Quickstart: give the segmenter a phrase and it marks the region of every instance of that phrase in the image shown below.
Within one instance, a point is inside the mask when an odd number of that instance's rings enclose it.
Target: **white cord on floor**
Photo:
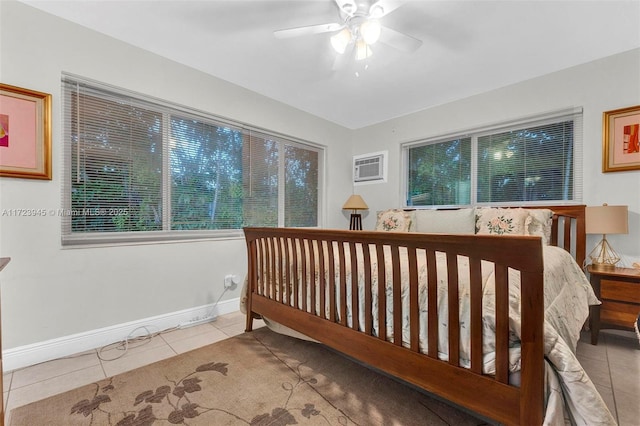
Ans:
[[[100,360],[105,361],[114,361],[124,356],[128,352],[129,348],[130,342],[145,342],[142,344],[146,344],[150,342],[152,338],[164,333],[180,329],[182,326],[177,326],[154,333],[151,333],[147,326],[141,326],[134,329],[124,340],[101,347],[98,351],[97,355]],[[102,352],[113,348],[122,351],[117,357],[107,359],[103,357]],[[212,318],[214,310],[225,293],[229,289],[225,287],[223,291],[213,305],[205,317],[206,318]],[[146,334],[139,336],[133,336],[136,331],[141,329],[146,330]]]
[[[97,355],[100,360],[105,361],[113,361],[118,359],[125,355],[128,351],[130,342],[144,342],[145,345],[150,342],[152,338],[166,332],[177,330],[180,327],[174,327],[160,331],[161,332],[151,333],[147,326],[140,326],[133,330],[124,340],[101,347],[98,351]],[[103,357],[102,352],[113,348],[122,351],[118,356],[111,358],[107,358]],[[134,333],[141,329],[146,330],[146,334],[139,336],[133,336]]]

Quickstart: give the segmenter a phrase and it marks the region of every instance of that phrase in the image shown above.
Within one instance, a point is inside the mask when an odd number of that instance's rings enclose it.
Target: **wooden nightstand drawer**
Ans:
[[[640,309],[637,305],[608,301],[604,301],[600,307],[600,322],[612,324],[629,330],[633,330],[633,325],[638,315]]]
[[[613,268],[603,269],[595,268],[589,265],[587,270],[590,274],[590,280],[596,296],[603,304],[590,306],[590,317],[589,322],[591,330],[591,344],[597,344],[600,328],[614,328],[632,331],[640,310],[640,270],[627,268]]]
[[[630,303],[624,303],[618,302],[611,300],[602,300],[602,305],[600,305],[600,311],[604,313],[605,312],[610,312],[614,311],[619,312],[623,312],[633,316],[638,317],[640,307],[638,305],[634,305]]]
[[[601,297],[605,299],[610,299],[640,304],[640,284],[606,279],[604,277],[601,281]]]

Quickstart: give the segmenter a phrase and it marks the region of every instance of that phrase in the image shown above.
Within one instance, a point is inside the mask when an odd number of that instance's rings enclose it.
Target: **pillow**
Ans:
[[[529,214],[527,210],[522,208],[478,208],[475,213],[476,217],[476,233],[485,235],[489,234],[496,235],[526,235],[526,224]]]
[[[409,213],[398,209],[392,209],[388,210],[377,212],[377,220],[375,228],[376,231],[407,232],[408,232],[411,224],[411,217]]]
[[[475,222],[474,209],[470,208],[463,208],[454,210],[416,210],[414,214],[415,222],[415,231],[425,233],[469,234],[475,234]]]
[[[553,212],[549,209],[528,209],[530,220],[526,228],[525,235],[536,236],[541,236],[543,245],[549,245],[551,241],[552,222]]]

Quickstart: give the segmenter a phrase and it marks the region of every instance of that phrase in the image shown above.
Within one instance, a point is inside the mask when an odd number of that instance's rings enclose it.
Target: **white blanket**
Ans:
[[[600,396],[575,357],[575,350],[582,326],[588,316],[589,305],[599,303],[588,281],[572,257],[564,249],[546,245],[543,250],[545,270],[544,286],[545,320],[544,326],[547,385],[547,407],[544,424],[554,425],[563,424],[594,424],[615,425],[615,421]],[[518,272],[510,270],[509,280],[510,328],[510,372],[517,372],[520,368],[520,354],[519,337],[521,328],[520,313],[520,281]],[[461,337],[460,364],[468,368],[470,355],[468,320],[469,316],[469,279],[467,258],[458,256]],[[443,254],[437,254],[439,337],[439,358],[447,361],[447,298],[446,261]],[[484,338],[483,343],[483,371],[487,374],[495,374],[494,330],[494,297],[483,297]],[[427,304],[427,272],[424,256],[418,256],[420,320],[420,348],[425,353],[427,346],[426,310]],[[392,309],[392,278],[387,274],[385,286],[387,297],[387,318],[386,329],[389,340],[393,339]],[[483,295],[490,296],[494,294],[493,266],[483,261],[482,268]],[[403,308],[402,332],[404,346],[409,346],[409,313],[407,308]],[[276,331],[304,338],[301,334],[266,319],[266,323]],[[372,274],[373,312],[377,312],[377,274]],[[352,325],[350,285],[347,285],[347,324]],[[408,307],[409,293],[408,286],[403,286],[402,293],[403,307]],[[345,262],[347,284],[351,282],[351,270],[350,259],[347,255]],[[364,283],[364,274],[359,255],[358,282]],[[387,252],[385,258],[387,272],[391,270],[391,257]],[[377,270],[376,255],[371,255],[372,270]],[[364,324],[364,312],[360,308],[358,324]],[[374,316],[374,333],[379,330],[378,319]],[[400,250],[401,264],[405,264],[406,253]],[[407,270],[402,270],[402,282],[407,282]],[[246,311],[244,291],[240,309]],[[360,307],[364,304],[363,292],[359,291]],[[308,275],[317,272],[309,268]]]

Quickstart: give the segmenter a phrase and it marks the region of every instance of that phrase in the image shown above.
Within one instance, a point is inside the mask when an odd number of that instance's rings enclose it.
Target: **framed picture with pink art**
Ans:
[[[51,165],[51,95],[39,92],[0,83],[0,176],[7,177],[51,180],[52,176]]]
[[[625,171],[634,170],[640,170],[640,141],[639,137],[640,129],[640,105],[603,112],[603,172]]]

